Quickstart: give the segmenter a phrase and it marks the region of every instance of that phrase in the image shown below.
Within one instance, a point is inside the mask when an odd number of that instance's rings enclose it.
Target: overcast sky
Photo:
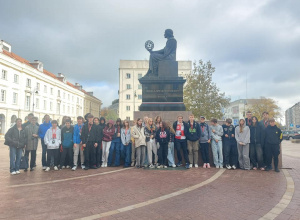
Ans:
[[[300,83],[300,1],[288,0],[269,1],[257,0],[246,1],[238,0],[183,1],[159,0],[144,1],[112,0],[103,1],[93,0],[54,0],[50,1],[30,0],[6,1],[2,0],[0,10],[0,38],[12,44],[12,51],[30,61],[37,59],[44,63],[44,68],[56,74],[60,72],[65,74],[68,81],[73,83],[78,82],[88,91],[94,91],[94,95],[103,101],[104,106],[108,106],[114,99],[118,98],[118,71],[120,59],[132,60],[148,58],[148,54],[144,47],[144,42],[150,38],[155,44],[155,49],[164,48],[165,42],[163,35],[165,28],[173,29],[174,35],[178,42],[177,60],[198,60],[211,61],[216,70],[213,78],[219,88],[234,100],[241,98],[246,98],[246,73],[248,80],[247,98],[269,97],[277,100],[283,111],[300,101],[299,89]]]

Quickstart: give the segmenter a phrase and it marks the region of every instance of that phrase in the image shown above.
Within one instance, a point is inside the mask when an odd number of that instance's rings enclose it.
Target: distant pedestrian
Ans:
[[[235,136],[237,143],[238,152],[239,158],[239,164],[240,168],[246,170],[250,170],[250,163],[249,152],[250,134],[250,130],[248,126],[246,126],[244,118],[239,120],[239,124],[235,129]]]
[[[163,167],[161,168],[167,168],[168,166],[168,162],[167,158],[168,152],[168,145],[170,138],[170,132],[165,122],[160,122],[160,126],[156,133],[156,139],[158,143],[159,141],[160,147],[158,150],[159,162],[159,166],[158,164],[157,168]]]
[[[134,139],[135,143],[136,155],[136,166],[137,168],[141,168],[143,166],[145,158],[146,144],[144,128],[142,125],[142,121],[143,122],[141,118],[138,118],[137,121],[136,125],[132,128],[131,135]]]
[[[212,141],[211,146],[212,144],[212,150],[214,162],[216,168],[223,168],[223,149],[222,142],[223,130],[222,126],[217,123],[218,122],[217,119],[213,118],[212,120],[211,118],[211,135]]]
[[[5,135],[5,141],[4,143],[9,146],[10,154],[10,171],[11,175],[20,174],[20,161],[21,163],[22,152],[26,144],[25,130],[22,127],[22,120],[23,119],[17,118],[14,126],[9,129]]]
[[[199,124],[194,120],[194,116],[192,113],[189,117],[189,121],[187,123],[187,128],[188,126],[187,132],[187,136],[186,134],[187,140],[187,144],[189,156],[190,167],[191,169],[194,163],[195,168],[198,168],[198,157],[199,145],[200,133],[200,129]]]
[[[25,156],[27,167],[25,170],[26,172],[29,167],[31,172],[32,170],[33,172],[36,161],[36,152],[38,145],[38,137],[39,139],[38,133],[39,127],[36,123],[38,118],[34,117],[31,120],[31,124],[25,127],[25,134],[27,141],[26,140]],[[29,153],[31,156],[30,161],[30,165],[29,162]]]
[[[221,126],[223,127],[223,141],[224,159],[224,163],[227,169],[234,169],[234,171],[237,167],[238,160],[238,156],[237,145],[235,137],[235,128],[232,124],[232,119],[226,119],[226,121],[225,125]]]
[[[47,146],[44,141],[44,137],[48,129],[52,126],[50,120],[50,116],[45,114],[43,123],[39,126],[38,134],[41,139],[42,151],[42,168],[44,171],[47,167],[47,157],[46,159],[47,151]]]
[[[200,141],[199,139],[203,163],[203,168],[210,168],[210,163],[209,150],[209,146],[211,142],[211,130],[209,126],[205,121],[205,117],[201,115],[200,120]]]

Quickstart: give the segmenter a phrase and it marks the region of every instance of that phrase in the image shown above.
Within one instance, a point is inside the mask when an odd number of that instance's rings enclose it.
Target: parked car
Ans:
[[[300,131],[295,131],[293,139],[300,139]]]
[[[291,130],[287,130],[282,132],[283,138],[283,139],[288,140],[292,140],[294,138],[296,131]]]

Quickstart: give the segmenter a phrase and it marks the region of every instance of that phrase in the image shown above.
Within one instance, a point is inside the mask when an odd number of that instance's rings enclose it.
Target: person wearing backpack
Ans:
[[[18,118],[16,120],[16,124],[12,127],[9,129],[5,135],[5,142],[4,144],[9,146],[10,152],[10,171],[11,175],[20,174],[20,164],[23,150],[26,144],[25,132],[23,128],[22,127],[22,119]]]

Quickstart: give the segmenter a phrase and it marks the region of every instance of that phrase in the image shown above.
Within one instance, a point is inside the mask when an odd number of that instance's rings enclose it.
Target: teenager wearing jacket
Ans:
[[[84,148],[85,168],[83,169],[88,170],[89,168],[93,169],[97,169],[96,164],[96,149],[98,145],[99,138],[97,134],[97,128],[93,121],[94,116],[90,113],[87,117],[87,121],[84,125],[82,129],[81,137],[82,143],[82,147]]]
[[[36,152],[38,145],[38,133],[39,127],[40,126],[36,125],[37,118],[35,117],[34,116],[31,120],[31,124],[27,125],[25,128],[25,135],[26,139],[25,158],[27,164],[27,168],[25,170],[26,172],[28,167],[30,167],[30,171],[33,171],[36,163]],[[30,161],[30,165],[29,162],[29,153],[31,156]]]
[[[211,124],[210,129],[211,127],[211,132],[212,144],[211,142],[213,157],[215,166],[217,167],[215,168],[223,168],[223,149],[222,142],[223,130],[222,126],[217,123],[218,122],[217,119],[213,118],[212,120],[211,118]]]
[[[266,165],[266,169],[264,170],[268,171],[271,170],[272,156],[274,159],[274,164],[275,170],[276,172],[280,172],[278,168],[278,156],[280,153],[280,144],[282,140],[282,133],[280,129],[275,125],[275,121],[272,117],[269,121],[270,124],[269,125],[265,130],[265,145]]]
[[[159,168],[162,166],[162,168],[167,168],[168,166],[167,167],[168,159],[167,161],[168,149],[168,145],[170,138],[170,132],[166,123],[164,122],[160,122],[160,126],[156,133],[156,139],[158,143],[159,141],[160,147],[158,150],[159,160],[159,165],[156,167]]]
[[[114,134],[115,136],[115,131],[114,122],[111,120],[109,120],[106,126],[103,130],[102,147],[103,147],[102,152],[102,167],[107,167],[108,165],[108,161],[111,144]]]
[[[20,174],[20,173],[19,169],[22,155],[22,152],[26,144],[25,130],[22,127],[22,120],[19,118],[16,119],[16,124],[8,130],[6,134],[5,135],[5,144],[9,146],[10,152],[10,171],[11,175]]]
[[[189,121],[187,123],[187,128],[188,126],[186,138],[187,138],[187,144],[189,156],[190,168],[192,168],[194,162],[195,169],[196,168],[198,168],[198,155],[199,145],[200,133],[200,129],[199,124],[194,120],[194,116],[192,113],[189,117]]]
[[[152,118],[148,118],[147,123],[144,129],[145,129],[146,143],[147,148],[148,164],[150,168],[154,168],[158,161],[158,155],[157,150],[158,152],[156,141],[155,139],[156,135],[157,129],[154,123]],[[152,151],[154,155],[154,166],[153,164],[153,160]]]
[[[252,165],[254,170],[255,170],[258,168],[260,168],[262,170],[264,170],[264,162],[263,153],[264,135],[265,131],[259,123],[257,117],[253,116],[252,119],[252,126],[250,126],[250,161]]]
[[[84,157],[84,153],[82,145],[81,135],[83,126],[84,124],[83,122],[84,120],[82,116],[78,116],[77,119],[77,123],[74,127],[73,140],[74,145],[73,146],[74,157],[73,160],[73,166],[72,170],[74,171],[77,169],[78,163],[78,157],[80,153],[80,157],[81,167],[83,169],[85,168],[84,163],[85,162]]]
[[[38,134],[41,139],[42,151],[42,169],[45,170],[47,166],[46,154],[47,152],[47,146],[44,142],[44,137],[48,129],[52,126],[50,121],[50,117],[49,115],[45,115],[44,117],[44,121],[39,127]]]
[[[223,142],[224,158],[224,162],[227,169],[234,169],[234,171],[237,167],[238,159],[237,144],[235,138],[235,128],[232,124],[232,119],[226,119],[226,121],[225,125],[222,125],[223,129]]]
[[[146,144],[145,137],[144,127],[142,126],[142,122],[143,122],[141,118],[138,118],[136,124],[132,129],[131,131],[131,135],[134,139],[136,152],[136,168],[140,168],[143,166],[145,159]]]
[[[177,157],[178,161],[177,166],[181,166],[182,165],[182,161],[181,150],[182,149],[184,157],[185,163],[186,163],[185,166],[188,170],[190,168],[189,163],[188,153],[187,148],[187,144],[186,135],[188,131],[188,125],[183,120],[183,115],[182,117],[181,115],[177,117],[177,122],[176,120],[173,124],[173,128],[175,131],[175,142],[174,142],[177,153]]]
[[[45,170],[46,172],[50,171],[50,167],[51,157],[55,158],[54,159],[54,170],[58,171],[58,165],[59,161],[58,159],[59,151],[59,147],[61,143],[61,131],[58,126],[58,122],[55,120],[53,120],[51,121],[52,127],[48,129],[45,135],[44,140],[44,141],[47,146],[47,167]]]
[[[97,168],[100,168],[101,167],[102,159],[102,143],[103,133],[103,129],[101,125],[100,124],[100,119],[97,117],[95,117],[94,120],[94,124],[95,124],[98,138],[98,142],[97,142],[98,144],[96,150],[96,164]]]
[[[74,129],[72,125],[71,127],[71,120],[67,119],[65,122],[65,126],[61,129],[61,140],[62,144],[61,149],[60,168],[60,169],[64,169],[66,164],[66,168],[71,168],[72,166],[73,149],[72,148],[74,144],[73,141],[73,137]],[[65,163],[67,162],[68,164]],[[66,159],[67,157],[67,161]]]
[[[252,126],[252,112],[251,111],[247,111],[246,114],[245,123],[246,121],[246,127],[247,125],[250,129],[250,126]]]
[[[203,163],[203,168],[210,168],[209,153],[209,145],[211,142],[211,130],[209,126],[205,121],[205,117],[201,115],[200,120],[200,125],[199,123],[200,131],[200,141],[199,139],[200,144],[201,152]]]
[[[175,132],[172,126],[171,127],[171,123],[168,122],[167,125],[170,132],[170,139],[168,145],[168,154],[167,158],[168,160],[168,164],[169,166],[174,168],[176,167],[174,155],[174,146]]]
[[[131,159],[131,130],[129,126],[129,122],[128,120],[124,120],[123,123],[123,127],[121,129],[121,141],[122,147],[121,147],[124,151],[124,159],[125,157],[124,167],[130,167]]]
[[[114,152],[115,150],[115,155],[114,166],[120,166],[121,148],[121,134],[122,122],[120,118],[118,118],[114,126],[114,134],[113,139],[112,139],[110,148],[109,153],[108,162],[108,166],[112,166],[113,162],[112,163],[113,157]]]
[[[239,124],[235,129],[235,136],[237,143],[238,152],[239,158],[239,164],[240,168],[246,170],[250,170],[250,163],[249,152],[250,134],[250,130],[248,126],[246,126],[244,118],[239,120]]]

